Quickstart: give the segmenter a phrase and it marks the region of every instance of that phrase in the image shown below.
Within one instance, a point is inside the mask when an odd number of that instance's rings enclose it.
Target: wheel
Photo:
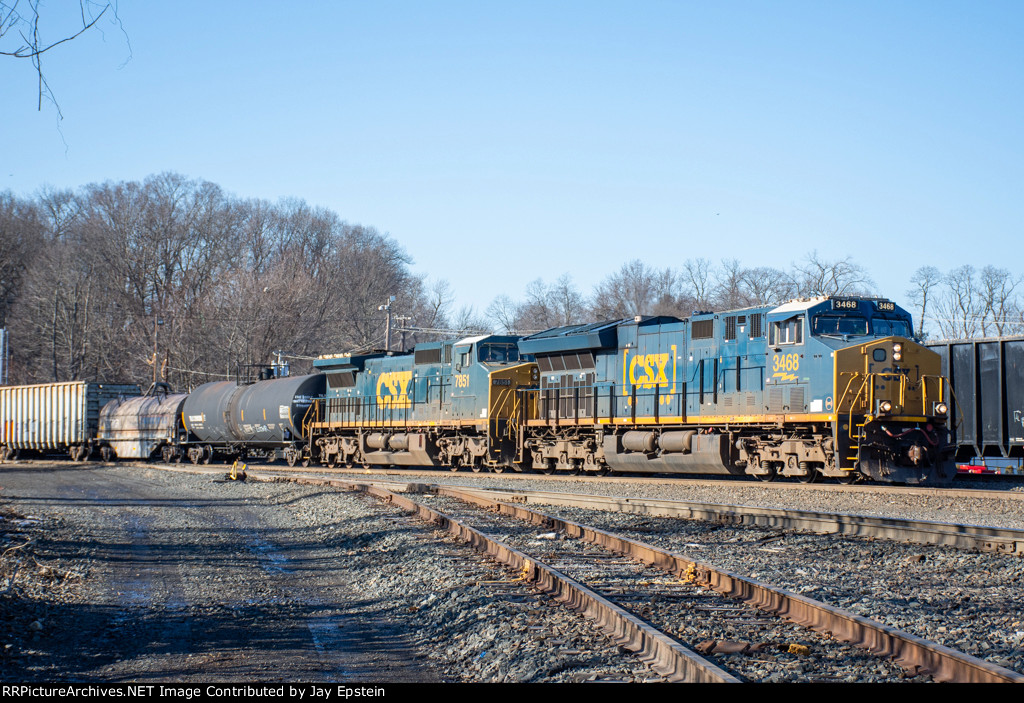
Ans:
[[[190,460],[192,464],[197,465],[200,463],[203,457],[203,451],[201,447],[190,447],[188,451],[189,460]]]
[[[499,474],[503,473],[505,471],[505,467],[501,465],[496,465],[498,466],[492,466],[490,470],[491,470],[492,473]]]
[[[816,468],[811,467],[806,474],[798,477],[799,482],[806,484],[815,483],[818,479],[820,475]]]
[[[100,450],[101,458],[103,462],[111,462],[115,455],[113,449],[109,446],[104,445]]]
[[[294,467],[299,459],[299,453],[294,449],[289,448],[285,453],[285,460],[289,467]]]
[[[212,460],[213,454],[213,448],[209,445],[204,445],[202,448],[202,464],[210,464]]]
[[[541,470],[542,473],[546,475],[551,475],[555,473],[555,464],[554,460],[548,460],[547,462]]]
[[[756,474],[757,478],[763,482],[773,482],[777,476],[776,469],[774,463],[766,461],[761,462],[762,473]]]
[[[161,458],[164,463],[171,463],[174,457],[174,448],[168,445],[164,445],[161,449]],[[104,449],[108,449],[105,446]]]
[[[855,483],[859,480],[859,474],[855,471],[848,471],[844,476],[835,478],[837,482],[844,485],[851,485]]]

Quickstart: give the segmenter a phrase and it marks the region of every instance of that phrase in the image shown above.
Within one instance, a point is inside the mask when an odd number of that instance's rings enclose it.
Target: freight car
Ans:
[[[949,379],[955,393],[957,422],[954,434],[957,461],[967,461],[974,457],[1024,458],[1024,337],[996,338],[930,341],[925,345],[940,356],[942,374]]]
[[[120,397],[107,403],[101,410],[96,440],[103,461],[110,461],[115,458],[134,459],[149,459],[159,454],[166,463],[177,457],[180,461],[178,447],[187,437],[182,424],[182,410],[187,394],[173,394],[168,385],[161,383],[153,385],[145,396]]]
[[[101,408],[110,401],[129,396],[137,396],[140,392],[139,385],[91,383],[75,381],[69,382],[0,387],[0,453],[3,459],[12,459],[27,451],[37,453],[66,452],[72,459],[83,460],[89,457],[97,446],[96,440]]]
[[[950,436],[946,424],[948,386],[940,374],[939,356],[913,340],[910,315],[886,299],[853,297],[823,297],[720,313],[697,313],[686,319],[659,317],[553,329],[520,340],[520,351],[536,357],[542,379],[537,391],[526,391],[524,406],[537,408],[521,435],[521,463],[546,471],[625,471],[749,475],[768,480],[780,475],[811,481],[821,476],[847,480],[862,478],[895,483],[947,483],[955,474]]]
[[[325,378],[322,373],[272,379],[241,386],[229,381],[212,382],[200,386],[185,398],[181,412],[184,434],[172,452],[172,458],[179,459],[186,455],[193,464],[208,463],[217,455],[224,457],[258,457],[270,459],[285,458],[292,466],[305,449],[306,441],[301,429],[305,417],[315,399],[324,395]]]

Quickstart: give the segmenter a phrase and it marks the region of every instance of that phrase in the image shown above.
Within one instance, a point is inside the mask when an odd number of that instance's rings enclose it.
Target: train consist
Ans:
[[[215,456],[281,458],[288,462],[332,466],[381,465],[579,473],[635,472],[744,475],[769,480],[779,475],[811,481],[821,477],[914,484],[947,484],[956,473],[951,429],[947,426],[951,397],[939,355],[913,340],[910,315],[887,299],[855,297],[824,297],[719,313],[694,313],[690,318],[646,317],[551,329],[525,338],[493,335],[418,344],[412,352],[321,356],[312,375],[268,380],[244,386],[223,382],[207,384],[184,396],[165,393],[110,402],[91,446],[105,456],[160,456],[166,461],[210,462]],[[13,449],[3,431],[0,444]]]

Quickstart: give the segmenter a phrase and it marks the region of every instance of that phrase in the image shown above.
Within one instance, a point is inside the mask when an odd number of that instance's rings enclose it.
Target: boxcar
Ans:
[[[87,458],[95,447],[101,408],[110,401],[122,397],[139,395],[141,389],[137,385],[75,382],[70,382],[0,387],[0,450],[5,458],[12,458],[25,450],[44,453],[67,452],[73,459],[80,460]]]

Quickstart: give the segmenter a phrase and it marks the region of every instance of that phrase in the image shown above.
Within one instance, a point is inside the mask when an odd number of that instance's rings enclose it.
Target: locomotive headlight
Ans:
[[[902,358],[902,345],[898,343],[893,345],[893,352],[892,357],[894,361],[900,361]]]
[[[893,351],[896,353],[900,353],[902,350],[902,345],[899,343],[895,343],[893,346]]]
[[[948,412],[948,407],[945,403],[939,402],[934,405],[934,413],[937,415],[946,415]]]
[[[893,404],[889,401],[881,401],[879,404],[878,409],[880,413],[887,414],[891,412],[893,408]]]
[[[902,358],[902,354],[899,352],[894,351],[892,355],[892,359],[895,361],[900,361]]]

